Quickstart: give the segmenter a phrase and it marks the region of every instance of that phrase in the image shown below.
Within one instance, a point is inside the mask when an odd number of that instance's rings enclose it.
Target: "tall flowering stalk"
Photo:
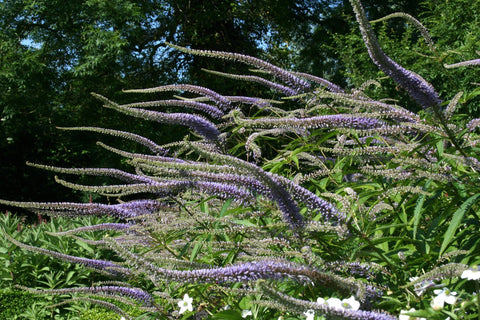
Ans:
[[[100,142],[96,144],[122,158],[129,169],[101,168],[69,168],[29,163],[29,165],[56,173],[57,182],[69,188],[105,196],[109,203],[32,202],[0,201],[5,204],[56,217],[109,216],[116,221],[56,232],[55,236],[81,239],[82,232],[112,232],[100,240],[84,240],[89,244],[111,249],[116,255],[114,261],[71,256],[57,251],[32,246],[7,235],[9,242],[23,249],[93,269],[119,281],[82,287],[32,291],[44,294],[73,295],[72,301],[94,302],[124,316],[129,315],[107,299],[139,305],[144,311],[171,318],[195,312],[192,303],[204,298],[185,291],[195,285],[224,295],[257,296],[262,298],[251,302],[252,306],[314,318],[315,314],[334,319],[396,319],[395,315],[379,309],[395,289],[417,297],[437,286],[436,282],[453,277],[478,278],[464,263],[446,262],[461,253],[447,252],[464,216],[475,204],[476,196],[470,197],[454,214],[443,241],[441,255],[432,269],[415,278],[403,269],[409,262],[401,250],[395,257],[385,251],[385,247],[401,247],[403,234],[397,231],[399,224],[412,234],[408,247],[427,251],[418,243],[430,230],[422,225],[422,205],[442,201],[437,209],[445,216],[452,216],[444,207],[451,208],[449,196],[431,192],[431,185],[461,190],[458,166],[467,177],[476,177],[480,164],[478,158],[451,151],[449,140],[462,150],[469,150],[479,144],[479,119],[472,119],[463,127],[451,125],[445,130],[400,106],[368,98],[361,88],[350,92],[324,79],[311,75],[287,71],[260,59],[235,53],[191,49],[166,44],[185,53],[241,62],[265,71],[270,79],[255,75],[239,75],[208,71],[218,76],[259,83],[278,94],[279,99],[222,95],[208,88],[188,84],[164,85],[153,88],[124,90],[128,93],[188,92],[190,97],[174,96],[165,100],[142,101],[121,105],[102,96],[93,94],[107,107],[127,115],[168,125],[185,125],[196,135],[164,145],[134,133],[97,127],[59,128],[63,130],[91,132],[136,142],[148,149],[150,153],[134,153]],[[418,75],[400,66],[382,51],[359,0],[351,0],[368,51],[375,64],[409,93],[414,100],[425,108],[437,108],[441,100],[431,85]],[[69,181],[73,175],[107,178],[109,182],[90,185]],[[462,94],[458,94],[447,107],[443,120],[451,120]],[[440,291],[435,308],[457,300]],[[188,111],[175,113],[151,110],[170,106],[184,108]],[[149,284],[144,290],[127,285],[132,281]],[[210,313],[219,311],[222,306],[213,306],[204,304]],[[327,300],[313,294],[330,295]],[[403,15],[422,28],[418,21]],[[250,308],[242,308],[248,317]]]
[[[364,9],[359,0],[349,0],[354,10],[363,38],[364,43],[373,62],[386,74],[407,91],[412,98],[420,105],[425,108],[436,107],[441,103],[441,99],[431,84],[430,84],[419,75],[413,72],[408,70],[401,66],[386,55],[381,48],[370,24],[366,16]]]

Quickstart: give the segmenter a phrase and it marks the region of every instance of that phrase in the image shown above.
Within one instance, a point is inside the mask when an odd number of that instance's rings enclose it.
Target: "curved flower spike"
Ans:
[[[242,62],[246,64],[254,66],[262,70],[268,71],[276,77],[283,81],[298,92],[306,90],[310,88],[309,84],[303,80],[295,76],[291,73],[263,60],[253,57],[246,55],[236,53],[217,51],[201,50],[195,49],[191,49],[179,46],[166,42],[165,44],[175,49],[186,53],[193,54],[201,56],[221,58]]]
[[[466,66],[475,65],[480,65],[480,59],[475,59],[473,60],[465,61],[453,64],[444,64],[444,67],[447,68],[454,68]]]
[[[364,10],[359,0],[349,0],[353,8],[366,46],[370,57],[375,64],[387,75],[393,79],[396,83],[406,90],[413,99],[424,108],[427,108],[440,105],[441,101],[438,94],[430,84],[420,76],[417,74],[404,68],[387,56],[382,50],[367,18]]]

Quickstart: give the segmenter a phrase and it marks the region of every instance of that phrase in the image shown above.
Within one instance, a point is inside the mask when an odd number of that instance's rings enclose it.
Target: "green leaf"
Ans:
[[[477,195],[472,196],[466,200],[454,214],[451,221],[449,226],[444,236],[444,239],[439,252],[439,258],[441,257],[445,250],[452,240],[465,214],[480,196],[480,194],[475,194]]]
[[[479,95],[480,95],[480,88],[477,88],[472,91],[473,92],[467,93],[464,97],[464,102],[466,102],[474,98]]]
[[[86,243],[82,241],[77,239],[76,244],[84,249],[88,252],[90,253],[94,253],[95,252],[93,248],[89,245]]]
[[[246,296],[242,298],[239,303],[239,307],[243,310],[249,310],[251,308],[252,304],[251,305],[252,297],[248,296]]]
[[[413,232],[413,239],[416,239],[417,235],[418,226],[421,218],[421,214],[424,213],[422,209],[425,201],[426,195],[422,194],[418,197],[414,211]],[[430,185],[431,181],[432,180],[428,180],[425,184],[423,190],[427,190]]]
[[[233,320],[241,320],[242,318],[240,314],[236,311],[232,310],[225,310],[223,311],[222,311],[212,315],[212,319]]]
[[[440,156],[442,156],[444,152],[444,144],[443,146],[444,141],[443,140],[439,140],[436,144],[439,157]]]
[[[191,253],[190,257],[190,261],[194,261],[200,252],[203,246],[203,244],[201,243],[196,243]]]
[[[227,199],[224,203],[220,211],[219,216],[221,217],[225,217],[223,216],[227,215],[229,206],[230,206],[233,201],[233,199]]]

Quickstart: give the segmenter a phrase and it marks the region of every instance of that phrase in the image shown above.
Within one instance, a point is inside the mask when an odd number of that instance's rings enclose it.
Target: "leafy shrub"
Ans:
[[[23,312],[28,307],[26,306],[32,305],[36,302],[38,298],[34,295],[28,292],[8,289],[4,289],[0,291],[0,319],[15,319],[15,317]]]
[[[118,315],[115,313],[111,311],[107,311],[103,309],[94,308],[83,313],[80,319],[83,320],[118,320]]]
[[[268,99],[222,95],[204,87],[182,84],[126,91],[138,94],[182,91],[185,95],[169,100],[141,101],[121,105],[94,93],[106,107],[127,115],[166,124],[178,124],[188,127],[192,133],[182,141],[161,145],[133,133],[102,128],[80,127],[62,129],[94,132],[135,141],[148,149],[148,153],[133,153],[99,142],[99,146],[122,157],[133,168],[130,172],[108,168],[66,168],[37,164],[31,165],[65,175],[89,175],[109,179],[96,185],[84,185],[56,177],[57,182],[73,189],[118,198],[116,204],[1,202],[54,216],[109,216],[121,219],[121,223],[102,223],[54,233],[59,236],[73,236],[79,233],[115,230],[119,235],[102,237],[86,243],[113,250],[116,254],[112,259],[76,256],[30,246],[8,235],[8,240],[16,246],[99,271],[113,279],[70,288],[24,289],[36,293],[73,296],[65,302],[84,301],[101,305],[127,318],[133,318],[123,305],[135,305],[147,315],[163,318],[198,317],[271,319],[281,317],[314,319],[316,315],[330,319],[396,319],[396,315],[440,319],[478,314],[474,285],[480,276],[477,265],[478,237],[479,162],[478,151],[480,120],[454,114],[458,105],[470,101],[459,92],[448,104],[425,79],[395,62],[382,51],[359,1],[351,0],[369,56],[382,72],[395,81],[422,110],[416,114],[387,100],[374,100],[365,93],[365,87],[381,84],[373,80],[350,92],[319,77],[286,71],[259,59],[239,54],[189,49],[169,44],[173,48],[186,53],[237,61],[257,68],[256,73],[245,76],[211,72],[217,76],[262,84],[272,90]],[[183,107],[193,109],[197,113],[159,112],[151,108]],[[478,59],[445,67],[480,64]],[[426,37],[426,30],[419,22],[415,24]]]

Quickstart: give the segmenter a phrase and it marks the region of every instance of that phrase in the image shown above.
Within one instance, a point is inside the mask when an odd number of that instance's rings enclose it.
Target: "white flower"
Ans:
[[[320,297],[317,299],[317,303],[320,304],[325,304],[326,301],[324,301],[326,300]]]
[[[186,311],[193,311],[193,305],[192,307],[193,298],[191,298],[187,295],[189,294],[185,294],[182,300],[178,302],[178,307],[179,305],[180,309],[179,313],[182,314]]]
[[[252,315],[252,311],[250,310],[242,310],[242,318],[245,318]]]
[[[411,308],[411,309],[407,311],[408,310],[402,310],[400,311],[399,320],[426,320],[426,318],[420,318],[406,315],[405,313],[407,313],[417,311],[413,308]]]
[[[344,309],[349,310],[347,309],[354,310],[358,310],[360,306],[359,302],[355,300],[354,296],[349,297],[351,298],[341,300],[337,298],[331,298],[326,301],[327,305],[334,308],[339,309]]]
[[[315,316],[314,310],[308,309],[310,310],[308,310],[305,312],[304,313],[305,317],[306,315],[306,320],[314,320],[314,316]]]
[[[326,300],[326,303],[328,306],[340,309],[343,307],[341,307],[342,301],[340,299],[336,298],[330,298]]]
[[[450,291],[447,287],[442,289],[438,289],[434,290],[434,292],[437,296],[433,299],[431,303],[431,307],[435,310],[439,310],[443,308],[445,303],[450,304],[452,304],[451,305],[455,303],[457,299],[456,295],[458,293]]]
[[[478,267],[474,267],[473,269],[469,269],[462,272],[461,278],[465,278],[469,280],[476,280],[480,279],[480,270],[478,270]]]
[[[345,309],[359,310],[360,304],[357,300],[356,301],[354,296],[351,296],[351,297],[347,299],[343,299],[342,302],[342,307]]]
[[[122,320],[126,320],[123,316],[119,319]]]

